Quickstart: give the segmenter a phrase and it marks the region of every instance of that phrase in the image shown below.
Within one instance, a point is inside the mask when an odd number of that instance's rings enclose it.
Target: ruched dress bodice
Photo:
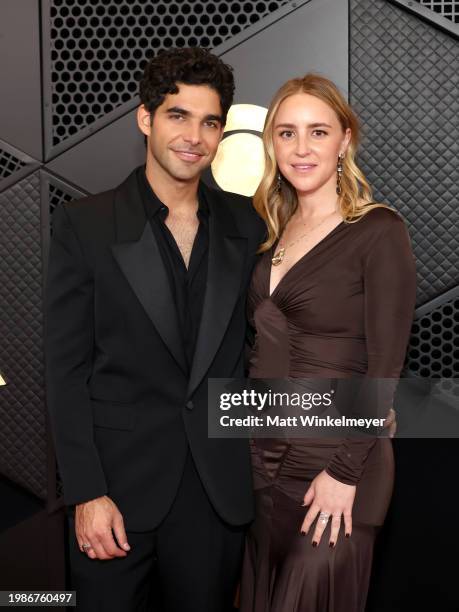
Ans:
[[[398,377],[403,364],[413,313],[415,294],[414,260],[411,253],[408,235],[402,220],[392,211],[380,208],[370,212],[357,223],[347,224],[342,222],[288,271],[269,296],[272,250],[262,255],[254,271],[248,299],[249,321],[256,333],[254,346],[250,356],[249,376],[257,378],[306,377],[337,377],[349,375],[364,375],[376,377]]]

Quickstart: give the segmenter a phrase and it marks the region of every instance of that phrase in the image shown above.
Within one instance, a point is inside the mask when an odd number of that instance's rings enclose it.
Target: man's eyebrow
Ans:
[[[166,112],[168,114],[177,114],[181,115],[185,117],[187,116],[191,116],[191,112],[180,107],[175,106],[167,109]],[[209,114],[204,117],[202,121],[217,121],[221,124],[223,123],[223,119],[221,115]]]
[[[180,107],[173,106],[175,107],[168,108],[166,112],[169,114],[179,114],[185,116],[187,116],[191,114],[190,112]]]
[[[204,121],[217,121],[221,124],[223,123],[223,119],[221,115],[211,114],[208,115],[204,117]]]
[[[308,128],[312,128],[325,127],[332,128],[332,126],[326,123],[320,122],[316,122],[318,123],[312,123],[307,125]],[[294,124],[288,123],[283,123],[281,124],[277,124],[276,123],[275,128],[293,128],[298,127]]]

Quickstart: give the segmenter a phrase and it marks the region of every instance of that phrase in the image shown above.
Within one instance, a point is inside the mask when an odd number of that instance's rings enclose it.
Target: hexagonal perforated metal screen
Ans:
[[[197,46],[214,48],[287,3],[287,1],[222,1],[210,0],[200,1],[102,0],[48,0],[50,22],[51,82],[52,147],[57,145],[133,98],[138,90],[138,81],[145,62],[163,48]]]
[[[459,378],[459,289],[454,289],[436,304],[419,309],[419,313],[414,322],[407,355],[406,365],[408,370],[416,375],[432,378],[440,377],[445,378]]]

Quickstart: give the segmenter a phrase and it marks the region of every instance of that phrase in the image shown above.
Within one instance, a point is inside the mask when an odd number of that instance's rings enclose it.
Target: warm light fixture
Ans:
[[[211,167],[213,178],[222,189],[251,197],[255,192],[263,175],[264,167],[264,157],[261,136],[267,112],[266,108],[250,104],[236,104],[231,107],[228,113],[227,120],[224,131],[226,135],[223,139]]]
[[[0,373],[0,386],[4,386],[6,385],[6,381],[5,380]]]
[[[250,130],[262,133],[267,112],[266,107],[250,104],[235,104],[229,109],[225,126],[224,132],[230,132],[238,130]]]
[[[224,139],[220,145],[212,166],[212,174],[218,185],[224,190],[248,196],[253,196],[259,184],[263,174],[264,164],[263,147],[261,138],[251,133],[235,133]]]

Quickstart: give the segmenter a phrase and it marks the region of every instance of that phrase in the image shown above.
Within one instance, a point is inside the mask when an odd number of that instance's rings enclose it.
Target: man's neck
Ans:
[[[165,172],[160,166],[151,164],[147,158],[146,169],[146,177],[152,189],[161,202],[171,210],[180,208],[191,207],[196,208],[198,199],[197,195],[199,183],[199,177],[191,181],[182,181],[175,179]]]

